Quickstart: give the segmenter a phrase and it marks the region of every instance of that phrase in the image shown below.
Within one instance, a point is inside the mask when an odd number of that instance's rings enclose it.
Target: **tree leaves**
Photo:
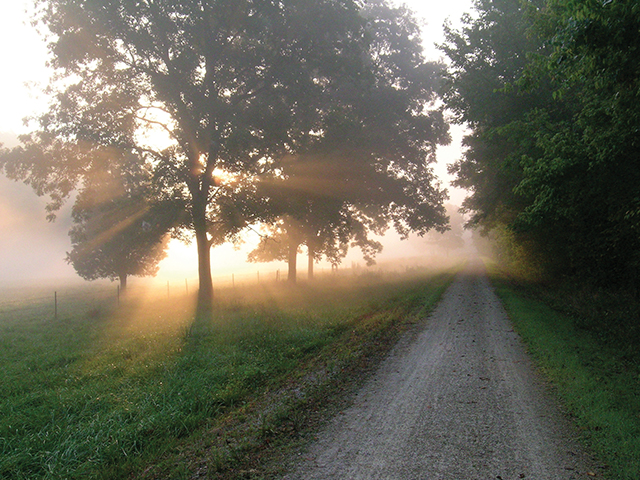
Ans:
[[[636,282],[640,245],[637,223],[625,214],[634,209],[639,187],[637,150],[639,73],[637,28],[640,12],[637,2],[623,1],[618,2],[550,0],[546,2],[528,2],[525,9],[516,1],[478,2],[478,18],[468,17],[466,26],[459,32],[448,31],[444,49],[453,61],[444,97],[459,121],[468,121],[473,133],[466,140],[468,147],[463,158],[453,165],[457,185],[472,189],[463,206],[473,214],[471,223],[488,227],[507,225],[516,232],[523,245],[533,245],[533,250],[544,253],[549,273],[562,272],[585,276],[600,282]],[[519,33],[524,40],[518,42],[506,41],[506,30]]]
[[[54,99],[48,112],[39,118],[39,128],[22,147],[2,156],[2,169],[51,197],[52,212],[76,189],[86,188],[97,165],[109,172],[128,172],[132,161],[153,180],[153,192],[142,195],[149,204],[173,205],[180,225],[172,224],[174,234],[194,233],[198,247],[202,300],[212,297],[209,247],[236,238],[247,225],[275,221],[276,215],[288,215],[313,228],[316,238],[334,258],[350,238],[371,254],[379,247],[367,239],[367,231],[382,231],[389,221],[403,234],[442,227],[446,221],[442,201],[445,195],[428,167],[437,145],[449,141],[443,114],[433,110],[439,67],[422,59],[417,25],[405,8],[392,8],[384,1],[360,3],[354,0],[290,0],[279,2],[263,0],[36,0],[41,8],[34,22],[48,30],[55,79],[50,88]],[[287,200],[284,193],[264,195],[258,180],[265,177],[280,187],[301,180],[286,159],[307,165],[311,159],[321,159],[319,173],[332,181],[332,194]],[[165,140],[155,145],[142,135],[143,126],[161,131]],[[91,215],[103,215],[98,206],[87,209],[81,223],[87,227]],[[222,172],[234,181],[216,181],[217,172]],[[324,235],[334,227],[332,240]]]

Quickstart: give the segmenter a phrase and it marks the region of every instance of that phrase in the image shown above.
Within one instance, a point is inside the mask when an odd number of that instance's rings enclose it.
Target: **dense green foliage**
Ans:
[[[640,175],[637,132],[640,127],[638,32],[640,7],[636,1],[507,0],[489,1],[476,1],[477,17],[468,16],[461,31],[448,30],[443,50],[452,61],[443,97],[459,122],[466,122],[471,129],[463,158],[451,167],[458,185],[472,190],[463,207],[473,214],[471,223],[499,233],[523,258],[534,259],[542,273],[577,276],[601,284],[639,285],[640,247],[638,203],[640,196]]]
[[[0,388],[0,478],[7,479],[140,478],[146,467],[158,467],[164,461],[178,465],[188,479],[190,469],[232,469],[244,460],[249,451],[267,441],[280,422],[290,421],[288,412],[319,389],[337,381],[343,369],[374,351],[377,346],[430,308],[449,283],[453,275],[424,272],[414,277],[326,279],[309,288],[266,288],[266,284],[218,292],[219,301],[212,318],[194,317],[194,298],[141,297],[132,292],[116,309],[114,291],[108,297],[86,286],[81,292],[67,291],[60,295],[65,305],[54,320],[52,299],[20,300],[20,291],[0,300],[0,367],[3,373]],[[176,473],[167,472],[163,478],[181,478]],[[190,450],[188,460],[179,455]],[[204,467],[196,464],[205,456]]]
[[[553,384],[563,403],[579,428],[583,438],[596,454],[606,469],[605,474],[607,478],[626,480],[638,479],[640,474],[640,385],[638,381],[640,360],[637,349],[638,330],[636,322],[639,305],[635,300],[635,311],[624,311],[631,302],[621,302],[622,298],[592,291],[587,295],[577,291],[542,289],[520,284],[499,272],[493,271],[492,280],[516,328],[545,375]],[[635,331],[630,336],[629,325],[636,324]],[[625,319],[625,315],[635,315]]]

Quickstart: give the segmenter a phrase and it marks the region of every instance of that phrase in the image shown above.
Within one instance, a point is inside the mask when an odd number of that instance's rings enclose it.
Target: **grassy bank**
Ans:
[[[598,325],[597,314],[599,299],[586,297],[583,291],[572,293],[568,287],[552,289],[518,283],[493,267],[491,276],[495,287],[517,329],[545,375],[552,382],[568,411],[574,418],[586,442],[606,465],[606,474],[610,479],[633,480],[640,478],[640,369],[638,344],[634,350],[629,339],[621,340],[619,325]],[[600,316],[599,323],[612,322],[611,316]],[[618,305],[623,310],[628,307]]]
[[[205,323],[194,318],[192,298],[172,299],[139,295],[122,299],[118,307],[111,299],[77,297],[72,307],[54,319],[48,300],[39,306],[38,299],[0,309],[0,479],[156,478],[255,478],[258,471],[278,468],[263,461],[281,446],[302,442],[322,411],[376,356],[386,351],[398,334],[435,303],[452,278],[452,273],[421,272],[412,275],[320,280],[313,285],[287,289],[283,284],[263,285],[217,292],[217,305],[212,320]]]

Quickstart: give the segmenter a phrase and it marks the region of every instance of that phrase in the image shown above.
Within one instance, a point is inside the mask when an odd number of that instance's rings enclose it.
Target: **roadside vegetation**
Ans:
[[[215,313],[205,322],[194,316],[195,298],[175,299],[136,296],[124,298],[118,308],[112,300],[78,300],[71,313],[54,319],[49,305],[0,305],[0,368],[3,373],[0,388],[0,477],[4,479],[87,478],[241,478],[256,475],[262,468],[279,469],[283,464],[265,466],[262,458],[273,457],[275,444],[282,457],[290,446],[305,440],[305,434],[348,386],[392,345],[397,334],[426,313],[451,281],[453,273],[422,270],[413,273],[320,278],[312,284],[290,287],[281,283],[217,291]]]
[[[640,330],[637,324],[640,308],[637,297],[628,292],[606,290],[568,282],[543,283],[526,281],[506,273],[494,265],[490,268],[492,281],[512,320],[545,377],[550,381],[583,435],[583,439],[605,465],[608,479],[629,480],[640,478],[640,349]]]
[[[445,27],[445,41],[441,47],[449,62],[441,94],[445,105],[452,113],[452,120],[468,128],[461,157],[450,166],[454,185],[467,189],[469,193],[462,206],[471,224],[501,247],[503,257],[527,257],[540,275],[555,278],[570,275],[577,284],[587,282],[607,288],[640,288],[640,199],[637,136],[640,126],[640,38],[637,33],[640,16],[640,3],[634,0],[598,1],[552,0],[477,0],[472,14],[463,17],[460,28]]]

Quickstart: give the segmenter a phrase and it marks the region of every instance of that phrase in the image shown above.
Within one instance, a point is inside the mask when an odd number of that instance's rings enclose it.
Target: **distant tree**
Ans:
[[[372,242],[367,238],[367,229],[362,223],[357,211],[348,207],[348,188],[355,185],[351,175],[346,175],[339,161],[328,163],[316,158],[312,159],[306,157],[297,159],[283,168],[284,174],[267,180],[261,191],[269,201],[268,207],[277,219],[265,226],[266,236],[262,243],[249,255],[249,261],[270,261],[277,260],[286,261],[288,265],[288,281],[294,284],[297,278],[297,254],[303,244],[307,249],[309,277],[313,277],[313,268],[314,262],[324,257],[333,264],[338,264],[347,253],[351,242],[360,247],[367,258],[371,258],[373,252],[372,248],[380,248],[379,244]],[[367,167],[362,165],[363,170]]]
[[[297,278],[296,262],[296,258],[300,251],[300,246],[304,240],[303,232],[299,229],[291,219],[286,217],[280,219],[274,223],[263,226],[265,233],[261,240],[260,244],[252,251],[248,255],[249,262],[264,262],[281,261],[286,262],[289,268],[287,279],[290,283],[295,283]]]
[[[139,163],[133,162],[123,165],[105,164],[96,159],[92,168],[75,200],[72,210],[74,224],[69,233],[73,248],[67,255],[67,260],[81,277],[88,280],[103,278],[119,280],[121,291],[126,289],[128,276],[152,276],[157,273],[160,260],[165,258],[169,240],[169,233],[176,219],[175,206],[161,205],[151,194],[152,188],[148,171],[141,169]]]
[[[465,245],[465,241],[463,238],[465,219],[463,215],[459,212],[459,208],[457,206],[450,204],[446,204],[445,206],[449,220],[449,230],[444,232],[432,231],[427,236],[427,242],[432,245],[435,245],[444,250],[448,257],[450,250],[457,250],[463,248]]]
[[[399,177],[389,168],[386,172],[384,165],[388,158],[378,160],[372,155],[368,161],[359,158],[355,152],[352,158],[344,159],[337,153],[330,152],[320,158],[300,159],[282,169],[285,174],[270,180],[266,189],[272,212],[278,212],[279,220],[273,223],[268,238],[248,257],[253,261],[286,260],[289,267],[289,280],[295,282],[297,253],[301,245],[306,245],[309,263],[308,271],[312,274],[314,261],[324,257],[333,264],[338,264],[351,247],[358,247],[369,265],[375,263],[374,257],[382,248],[381,244],[371,238],[372,234],[383,235],[391,225],[405,238],[411,231],[422,235],[433,228],[443,232],[446,228],[446,217],[442,202],[446,194],[434,185],[432,174],[424,159],[411,170],[403,172],[403,177]]]
[[[297,256],[301,251],[300,247],[305,244],[307,251],[307,266],[308,278],[312,279],[314,275],[314,263],[324,258],[333,265],[338,265],[347,254],[350,247],[359,247],[368,263],[373,263],[373,256],[383,248],[380,243],[369,238],[367,228],[356,219],[345,214],[336,216],[334,224],[323,216],[324,223],[318,222],[318,217],[308,217],[312,222],[303,225],[297,220],[291,217],[284,217],[279,219],[274,223],[263,226],[265,233],[260,244],[248,254],[248,260],[252,262],[260,262],[283,261],[288,264],[288,274],[287,278],[290,283],[295,283],[297,279]]]
[[[309,272],[313,267],[313,260],[324,255],[337,264],[351,245],[360,247],[369,264],[382,246],[370,238],[371,234],[382,235],[391,225],[404,237],[412,230],[422,235],[432,228],[445,229],[446,217],[442,202],[447,196],[437,183],[429,164],[435,160],[435,146],[449,142],[448,129],[441,112],[434,105],[441,66],[424,60],[419,41],[419,29],[409,10],[389,8],[384,2],[370,2],[362,11],[362,16],[368,20],[366,31],[369,44],[369,52],[363,73],[352,81],[349,88],[339,88],[326,105],[328,111],[321,128],[317,129],[298,152],[283,158],[274,175],[261,178],[263,194],[273,215],[281,218],[277,229],[288,241],[289,280],[296,281],[296,253],[300,244],[306,244],[309,256]]]
[[[74,205],[73,214],[76,225],[69,231],[73,249],[67,254],[67,260],[81,277],[88,280],[103,278],[119,281],[122,292],[126,289],[128,276],[154,276],[158,270],[160,261],[165,258],[169,240],[169,234],[157,230],[157,226],[152,223],[153,219],[149,212],[140,211],[140,200],[134,197],[110,199],[107,204],[93,205]]]

